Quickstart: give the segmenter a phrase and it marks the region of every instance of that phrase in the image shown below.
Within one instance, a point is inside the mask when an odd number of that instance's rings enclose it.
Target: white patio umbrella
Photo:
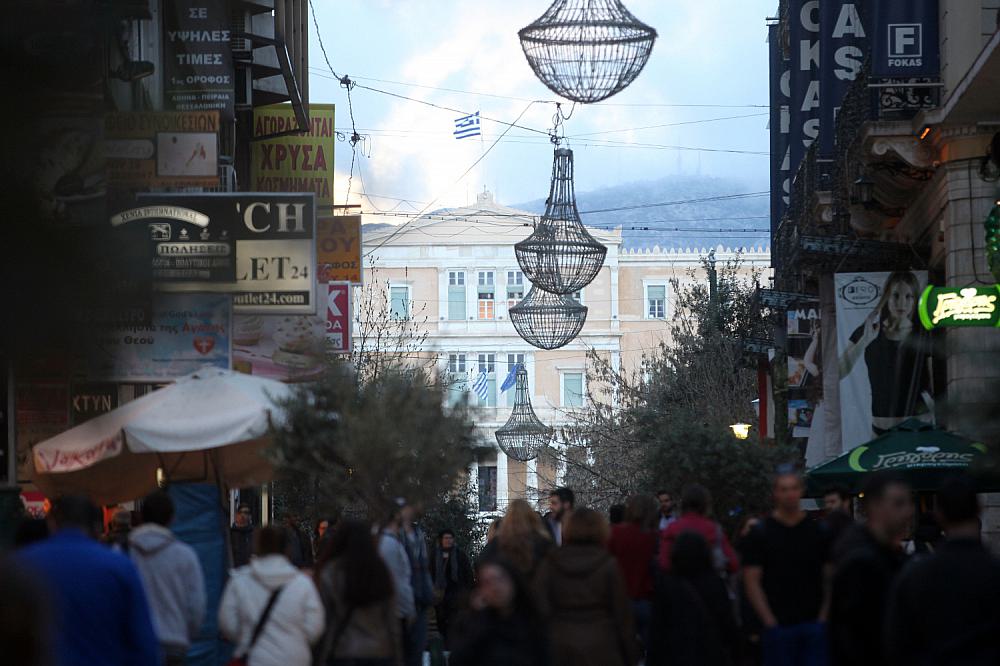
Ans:
[[[262,455],[271,427],[284,424],[284,410],[277,404],[290,396],[293,389],[283,383],[216,368],[206,368],[33,446],[34,483],[50,497],[66,494],[86,494],[98,503],[109,504],[138,498],[157,488],[157,469],[170,481],[198,481],[234,487],[264,483],[271,478],[272,467]]]

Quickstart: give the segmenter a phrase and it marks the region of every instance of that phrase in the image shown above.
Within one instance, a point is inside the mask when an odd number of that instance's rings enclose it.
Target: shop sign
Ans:
[[[231,44],[231,19],[227,0],[165,0],[163,7],[164,30],[163,35],[164,90],[167,104],[173,111],[196,111],[217,110],[226,121],[234,119],[234,69]]]
[[[231,338],[230,296],[222,294],[165,294],[156,294],[151,321],[145,322],[126,322],[100,329],[94,348],[89,350],[85,360],[86,376],[109,381],[136,382],[167,382],[207,366],[225,369],[230,368]],[[100,394],[93,392],[78,403],[73,399],[71,406],[75,414],[77,409],[93,411],[101,407]]]
[[[70,425],[77,425],[100,415],[111,411],[118,406],[118,385],[113,383],[84,383],[82,384],[74,384],[71,389],[70,400]]]
[[[353,317],[351,296],[352,286],[349,282],[332,282],[327,285],[326,332],[326,338],[329,351],[336,353],[349,354],[352,350],[352,321]]]
[[[872,77],[880,78],[936,77],[940,71],[939,42],[939,13],[938,0],[922,0],[892,1],[883,0],[872,5]]]
[[[217,187],[219,183],[218,162],[218,138],[220,119],[218,111],[195,111],[191,112],[127,112],[109,113],[105,120],[104,148],[110,185],[129,188],[166,187]]]
[[[148,248],[153,282],[162,291],[233,293],[234,311],[240,313],[316,314],[315,207],[313,194],[241,193],[206,193],[202,194],[139,194],[135,207],[112,215],[111,226],[139,236]]]
[[[253,190],[263,192],[315,192],[316,205],[321,208],[333,207],[334,153],[334,104],[310,104],[308,108],[309,118],[309,131],[303,134],[291,134],[272,139],[254,141],[251,145],[251,181]],[[294,112],[289,104],[258,107],[254,109],[254,138],[294,130],[298,127]]]
[[[320,217],[317,221],[317,261],[320,283],[343,281],[359,284],[362,282],[362,248],[361,215],[348,215],[346,216],[330,216]]]
[[[919,304],[920,319],[924,327],[929,330],[941,327],[1000,327],[1000,307],[998,307],[998,296],[1000,296],[1000,285],[973,287],[940,287],[928,286],[922,293]]]

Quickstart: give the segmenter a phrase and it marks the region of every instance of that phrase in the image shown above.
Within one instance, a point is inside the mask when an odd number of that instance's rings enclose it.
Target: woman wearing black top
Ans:
[[[908,419],[917,415],[922,392],[929,387],[929,373],[927,365],[930,338],[920,324],[917,310],[920,288],[914,272],[898,271],[891,274],[884,285],[881,299],[862,325],[854,331],[840,359],[839,367],[841,380],[848,376],[863,355],[871,390],[872,430],[875,436]]]

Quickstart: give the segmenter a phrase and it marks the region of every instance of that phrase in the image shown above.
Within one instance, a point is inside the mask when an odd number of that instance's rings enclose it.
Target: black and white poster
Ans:
[[[875,2],[872,11],[872,76],[876,78],[936,77],[940,71],[939,42],[939,13],[938,0],[899,0]]]
[[[160,291],[233,293],[233,309],[235,313],[314,314],[316,310],[315,194],[309,193],[205,193],[201,194],[140,194],[132,207],[112,215],[110,225],[147,247],[153,285]]]
[[[919,297],[927,282],[926,270],[868,273],[839,273],[834,276],[842,437],[843,451],[864,443],[905,420],[933,411],[930,336],[919,322],[918,305]]]
[[[167,108],[176,111],[198,111],[217,110],[224,120],[234,119],[234,69],[231,45],[230,17],[226,0],[165,0],[163,6],[164,29],[163,38],[164,87]]]

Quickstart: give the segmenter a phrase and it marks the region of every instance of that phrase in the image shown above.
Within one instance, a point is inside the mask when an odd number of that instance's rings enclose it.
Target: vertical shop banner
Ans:
[[[872,8],[871,32],[872,36],[872,76],[876,78],[894,78],[937,77],[940,72],[939,34],[939,0],[879,0]]]
[[[230,28],[231,22],[227,0],[163,0],[163,75],[166,103],[172,111],[196,111],[217,110],[224,120],[232,120],[234,116],[234,93],[235,87]]]
[[[362,250],[361,215],[338,216],[320,217],[317,221],[317,267],[320,283],[343,281],[359,284],[362,282]]]
[[[198,370],[206,365],[226,369],[230,367],[231,305],[229,296],[216,294],[158,294],[153,305],[152,320],[145,324],[124,323],[101,332],[96,349],[88,351],[86,376],[103,380],[137,382],[165,382]]]
[[[787,374],[789,423],[793,437],[808,437],[821,381],[821,368],[820,311],[818,301],[807,301],[790,306],[786,313],[787,333],[787,357],[788,365]]]
[[[251,145],[251,190],[261,192],[315,192],[317,208],[329,208],[333,206],[334,159],[334,104],[310,104],[308,109],[309,119],[309,131],[303,134],[290,134],[272,139],[254,141]],[[290,104],[258,107],[254,109],[253,128],[255,138],[297,129],[297,121]]]
[[[862,69],[868,44],[867,33],[863,24],[863,4],[856,0],[824,0],[820,4],[820,86],[822,91],[820,115],[819,155],[830,159],[834,154],[836,118],[850,83],[856,79]]]
[[[769,110],[770,154],[770,206],[772,242],[790,198],[789,145],[790,61],[784,57],[780,26],[775,24],[768,27],[769,57]]]
[[[930,336],[920,323],[918,309],[919,297],[927,282],[927,271],[899,271],[893,272],[835,274],[834,281],[836,302],[838,366],[840,374],[840,391],[842,446],[844,451],[866,442],[904,420],[927,413],[932,398],[929,362],[931,358]]]
[[[821,95],[819,75],[820,67],[820,0],[791,0],[789,4],[789,34],[791,58],[791,71],[790,94],[791,98],[789,143],[790,147],[790,175],[793,180],[806,151],[819,134]]]
[[[327,285],[326,339],[329,351],[334,353],[349,354],[352,350],[352,322],[353,318],[352,297],[352,286],[350,282],[332,282]]]

